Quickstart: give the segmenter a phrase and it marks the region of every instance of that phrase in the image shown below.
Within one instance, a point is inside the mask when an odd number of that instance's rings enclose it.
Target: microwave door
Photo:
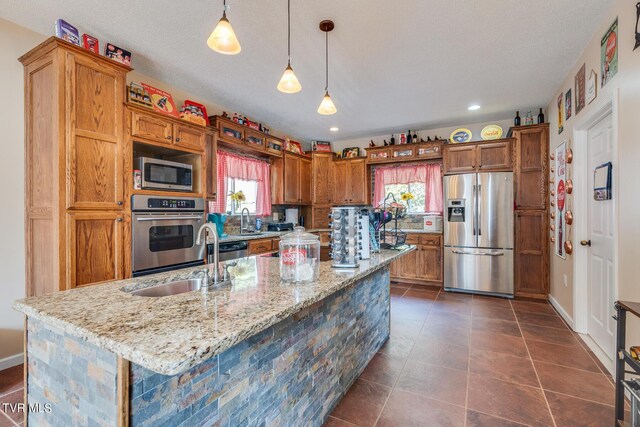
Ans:
[[[460,247],[477,247],[476,224],[476,203],[475,198],[476,174],[464,174],[462,175],[449,175],[444,177],[445,212],[444,215],[444,232],[445,246]]]
[[[495,172],[493,173],[478,173],[477,191],[478,209],[477,233],[478,237],[478,248],[499,248],[512,249],[514,245],[513,178],[513,172]]]

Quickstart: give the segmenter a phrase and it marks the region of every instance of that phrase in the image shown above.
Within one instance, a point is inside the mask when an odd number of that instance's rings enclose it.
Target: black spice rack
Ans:
[[[627,383],[626,388],[636,381],[629,381],[625,380],[625,375],[628,374],[640,376],[640,362],[632,357],[626,347],[626,317],[628,312],[635,316],[640,318],[640,303],[636,302],[618,301],[615,304],[617,314],[615,318],[617,322],[616,362],[615,371],[615,426],[622,427],[630,427],[633,425],[631,420],[625,420],[625,383]],[[638,402],[636,397],[632,395],[632,420],[639,417],[638,408]]]

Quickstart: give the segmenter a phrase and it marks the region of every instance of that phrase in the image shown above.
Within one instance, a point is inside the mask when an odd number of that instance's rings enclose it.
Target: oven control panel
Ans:
[[[156,198],[152,198],[148,200],[148,208],[153,208],[176,209],[195,209],[195,200],[183,199],[174,199]]]
[[[132,212],[157,211],[177,212],[186,211],[184,212],[204,211],[205,200],[201,198],[191,198],[187,197],[181,198],[177,198],[161,197],[149,195],[132,195]]]

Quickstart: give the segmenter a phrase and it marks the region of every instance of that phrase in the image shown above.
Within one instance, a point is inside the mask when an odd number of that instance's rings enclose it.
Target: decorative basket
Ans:
[[[381,247],[386,248],[394,248],[405,244],[407,236],[407,233],[397,229],[385,231],[380,232],[380,243]]]

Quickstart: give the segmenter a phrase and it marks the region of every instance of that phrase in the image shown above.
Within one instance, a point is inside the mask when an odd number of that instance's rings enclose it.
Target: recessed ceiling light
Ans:
[[[335,127],[331,127],[329,130],[332,132],[336,132],[339,131],[339,128],[334,126]]]
[[[479,105],[475,104],[470,106],[469,105],[468,110],[473,111],[480,109],[482,107]]]

